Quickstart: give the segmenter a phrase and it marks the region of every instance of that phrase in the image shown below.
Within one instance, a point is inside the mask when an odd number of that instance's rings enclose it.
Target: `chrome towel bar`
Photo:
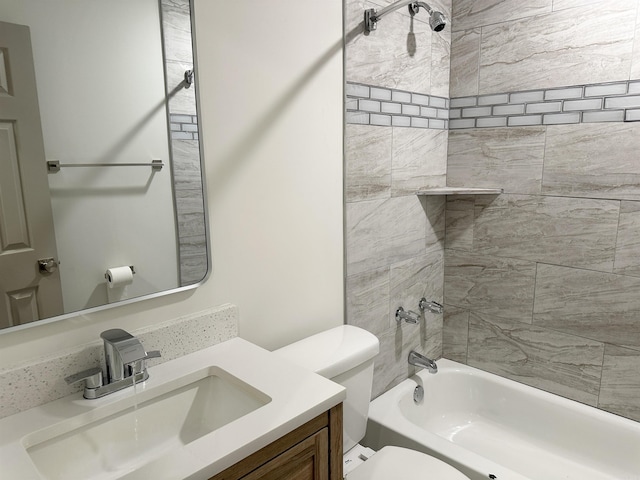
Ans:
[[[160,171],[164,166],[163,160],[153,160],[149,163],[84,163],[62,164],[56,160],[46,161],[47,165],[47,169],[49,173],[53,173],[58,172],[61,168],[74,167],[128,167],[143,166],[150,167],[155,171]]]

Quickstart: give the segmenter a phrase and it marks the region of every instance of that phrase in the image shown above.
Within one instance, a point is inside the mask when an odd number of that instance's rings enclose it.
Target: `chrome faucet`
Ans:
[[[404,311],[403,307],[399,307],[396,311],[395,318],[398,323],[404,320],[408,323],[415,324],[419,324],[420,316],[418,313],[411,311]]]
[[[436,362],[412,350],[409,354],[408,359],[409,364],[422,368],[426,368],[429,372],[433,374],[437,373],[437,366]]]
[[[419,307],[421,311],[427,310],[433,313],[439,314],[443,314],[444,309],[443,305],[435,301],[428,300],[424,297],[419,301]]]
[[[67,384],[73,384],[85,380],[84,397],[88,399],[95,399],[144,381],[148,379],[149,375],[147,371],[146,359],[161,357],[160,351],[146,352],[138,339],[122,329],[112,329],[100,333],[104,343],[104,348],[106,368],[106,383],[103,382],[103,372],[101,368],[97,367],[83,371],[65,378]]]

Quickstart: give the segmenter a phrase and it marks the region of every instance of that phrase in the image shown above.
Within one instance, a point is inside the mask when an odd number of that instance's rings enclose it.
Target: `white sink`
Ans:
[[[92,421],[78,428],[74,428],[76,422],[70,420],[67,427],[70,431],[59,435],[60,425],[56,429],[56,436],[46,440],[50,433],[45,430],[26,437],[25,444],[30,445],[26,450],[43,477],[50,480],[85,479],[90,471],[93,478],[100,479],[116,478],[124,473],[134,470],[172,450],[183,446],[269,403],[271,398],[218,368],[212,367],[195,373],[168,386],[173,390],[101,419]]]
[[[87,400],[79,393],[0,419],[0,478],[15,479],[105,480],[110,479],[143,480],[208,479],[341,402],[346,397],[342,387],[238,337],[219,344],[149,368],[150,379],[142,383],[93,400]]]

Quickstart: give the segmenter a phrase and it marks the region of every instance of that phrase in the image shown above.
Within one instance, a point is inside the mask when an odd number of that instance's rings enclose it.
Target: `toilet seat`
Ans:
[[[345,476],[345,480],[466,480],[470,479],[453,467],[438,459],[417,451],[399,447],[385,446],[368,460]]]

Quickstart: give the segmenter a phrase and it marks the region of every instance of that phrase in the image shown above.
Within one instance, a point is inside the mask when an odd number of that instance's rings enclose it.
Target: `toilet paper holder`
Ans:
[[[136,274],[135,267],[132,265],[130,265],[129,268],[131,269],[132,273],[132,274]],[[107,273],[106,271],[104,275],[105,279],[105,280],[109,281],[108,271]]]

